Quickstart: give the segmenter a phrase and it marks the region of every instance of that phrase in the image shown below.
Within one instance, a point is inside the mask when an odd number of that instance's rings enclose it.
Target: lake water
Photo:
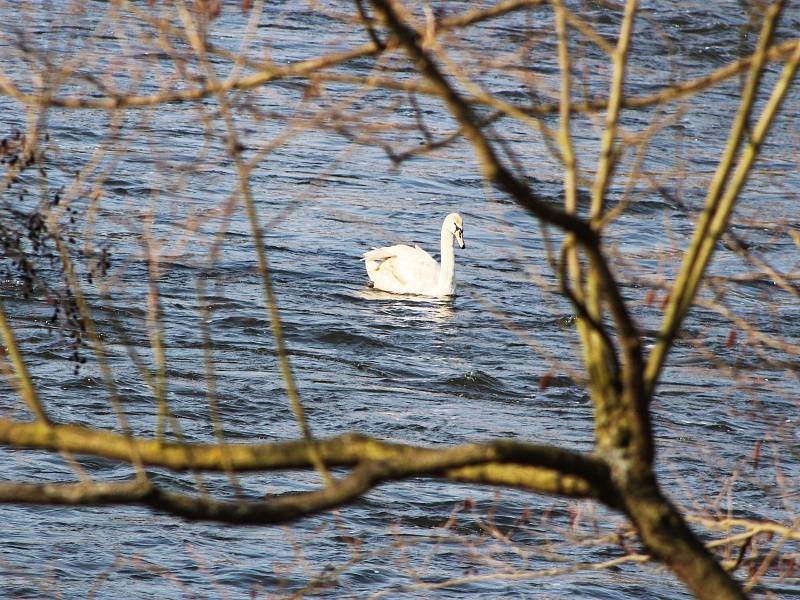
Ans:
[[[571,308],[557,292],[542,230],[530,216],[480,180],[469,145],[461,142],[395,167],[375,140],[399,150],[420,145],[414,108],[405,94],[329,81],[317,96],[304,79],[287,79],[230,98],[247,160],[289,129],[291,134],[259,162],[250,179],[261,221],[295,376],[315,435],[330,436],[353,430],[387,439],[434,446],[505,437],[589,450],[592,442],[591,404],[583,386]],[[517,580],[494,577],[436,590],[414,588],[415,583],[514,570],[531,572],[623,556],[619,545],[586,541],[622,528],[623,519],[589,503],[427,480],[383,485],[348,507],[286,527],[242,527],[190,522],[136,507],[88,508],[1,506],[0,597],[122,598],[365,597],[385,591],[388,597],[686,598],[683,586],[661,568],[630,565],[611,570]],[[111,250],[112,299],[100,300],[96,286],[85,284],[127,412],[137,434],[154,433],[156,402],[112,325],[115,317],[147,365],[153,364],[145,318],[148,279],[143,240],[156,236],[163,256],[159,283],[164,319],[169,404],[188,439],[213,442],[198,311],[198,280],[207,284],[220,410],[228,440],[273,441],[299,437],[277,365],[247,218],[238,204],[227,221],[222,213],[238,184],[215,99],[117,113],[117,131],[108,112],[84,110],[49,110],[50,191],[72,184],[74,172],[95,160],[76,201],[75,252],[86,239]],[[696,514],[732,515],[790,523],[797,518],[800,477],[797,357],[749,343],[747,333],[712,311],[696,309],[670,358],[653,408],[661,477],[670,496]],[[738,101],[739,77],[707,93],[663,110],[625,111],[621,124],[630,135],[662,122],[646,149],[643,170],[667,193],[659,195],[644,176],[628,186],[636,148],[626,153],[608,194],[612,206],[626,194],[631,206],[609,229],[607,241],[631,308],[650,340],[658,327],[663,293],[649,294],[647,283],[669,280],[677,268]],[[17,39],[61,66],[75,60],[76,74],[58,93],[63,96],[92,88],[82,74],[110,75],[118,85],[148,94],[170,84],[175,62],[138,36],[144,28],[136,18],[105,3],[88,3],[80,14],[71,2],[22,7],[13,1],[0,4],[0,68],[26,90],[30,84]],[[639,96],[721,66],[752,50],[756,39],[740,2],[644,3],[633,42],[627,92]],[[798,232],[800,95],[795,85],[737,209],[732,230],[778,272],[797,272],[800,254],[789,232]],[[495,67],[474,77],[505,101],[525,104],[532,85],[539,101],[550,100],[558,85],[550,9],[537,8],[476,26],[447,40],[448,50],[467,70],[492,57]],[[44,322],[53,310],[41,297],[22,301],[20,280],[9,274],[1,291],[42,398],[54,420],[116,428],[106,388],[91,358],[76,376],[67,341]],[[436,254],[441,219],[455,209],[463,215],[467,248],[457,251],[457,297],[449,302],[387,296],[368,289],[360,254],[375,246],[412,241]],[[246,52],[282,64],[366,42],[362,28],[338,17],[353,9],[349,3],[268,2]],[[771,337],[798,343],[798,298],[765,279],[744,284],[720,282],[727,307]],[[561,202],[562,171],[535,130],[506,118],[494,127],[542,197]],[[75,476],[61,456],[1,448],[0,480],[67,481]],[[574,43],[578,94],[603,95],[609,70],[595,47]],[[241,476],[243,490],[256,495],[312,489],[319,481],[312,472]],[[212,25],[211,42],[238,51],[250,17],[231,2]],[[573,129],[581,166],[592,175],[601,117],[575,116]],[[613,41],[620,17],[601,3],[569,3]],[[454,126],[434,99],[416,99],[433,136],[446,136]],[[754,266],[721,245],[711,271],[723,276],[752,273]],[[109,461],[81,458],[81,464],[96,479],[123,480],[132,469]],[[798,577],[781,580],[777,565],[764,577],[765,587],[780,597],[800,597]],[[19,103],[2,97],[4,136],[26,125]],[[786,40],[800,32],[800,8],[787,8],[777,39]],[[28,419],[24,406],[4,383],[2,415]],[[371,75],[376,59],[362,58],[337,67],[336,74]],[[157,481],[191,491],[194,479],[155,470]],[[380,60],[400,78],[412,76],[398,53]],[[206,476],[208,490],[223,496],[231,492],[225,476]],[[439,15],[454,15],[477,4],[454,0]],[[221,252],[209,265],[210,247],[223,225]],[[26,205],[41,191],[30,173]],[[764,81],[774,83],[782,64],[770,64]],[[228,76],[230,65],[215,58],[219,77]],[[3,201],[16,202],[19,185]]]

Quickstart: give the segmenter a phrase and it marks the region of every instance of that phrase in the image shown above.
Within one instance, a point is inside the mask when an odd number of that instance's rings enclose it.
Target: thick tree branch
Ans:
[[[436,449],[389,443],[356,434],[316,442],[320,457],[328,467],[356,466],[350,474],[317,491],[287,495],[263,501],[224,502],[163,490],[142,479],[126,484],[42,484],[8,483],[0,485],[0,502],[42,504],[105,504],[138,503],[190,518],[240,523],[284,523],[342,505],[362,495],[379,483],[421,476],[430,476],[464,482],[518,487],[540,492],[599,500],[614,508],[622,506],[611,482],[609,470],[603,461],[589,455],[554,447],[508,441],[501,441]],[[147,464],[177,470],[230,471],[293,469],[313,468],[306,441],[267,444],[228,444],[223,447],[206,444],[170,444],[152,440],[130,439],[114,433],[72,425],[47,425],[40,423],[18,423],[4,419],[0,424],[0,439],[6,443],[29,448],[71,450],[77,453],[130,461],[134,453]]]
[[[653,477],[644,477],[622,492],[626,512],[634,523],[643,541],[654,555],[670,567],[696,597],[703,600],[747,600],[740,585],[713,557],[711,553],[692,532],[678,509],[662,495]]]
[[[146,479],[137,479],[133,481],[109,483],[37,483],[5,482],[0,483],[0,503],[54,505],[104,505],[142,503],[152,492],[153,488],[151,482]]]
[[[348,467],[367,461],[379,462],[396,461],[408,467],[408,476],[448,469],[446,476],[462,480],[490,483],[493,477],[524,486],[531,470],[513,471],[513,468],[538,468],[548,471],[542,479],[547,492],[564,485],[584,496],[613,498],[608,478],[608,469],[602,461],[590,455],[550,446],[508,441],[498,441],[439,449],[386,442],[352,432],[342,436],[316,441],[322,459],[328,467]],[[308,455],[308,444],[303,441],[252,444],[230,443],[222,447],[215,444],[187,444],[163,443],[153,439],[131,438],[112,432],[75,425],[46,425],[36,422],[26,423],[0,418],[0,442],[11,446],[35,449],[60,450],[130,462],[137,456],[146,466],[156,466],[178,471],[196,470],[207,471],[257,471],[307,469],[314,467]],[[559,476],[586,481],[582,488],[553,479]],[[451,471],[465,465],[483,465],[484,469],[475,471]]]
[[[120,483],[39,484],[17,483],[0,483],[0,503],[27,504],[98,505],[138,504],[191,519],[243,524],[282,524],[342,506],[362,496],[379,483],[423,475],[437,476],[463,482],[514,486],[543,492],[582,498],[611,499],[615,497],[606,489],[599,491],[580,477],[561,474],[552,470],[516,465],[487,464],[474,466],[452,467],[471,459],[457,456],[456,448],[416,464],[403,460],[366,462],[358,465],[349,475],[336,480],[322,489],[310,492],[296,493],[255,501],[222,501],[169,491],[153,485],[149,479]]]

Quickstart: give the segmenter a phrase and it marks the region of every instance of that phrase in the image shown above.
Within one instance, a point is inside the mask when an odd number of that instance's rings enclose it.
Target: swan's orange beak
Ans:
[[[458,227],[454,233],[455,238],[458,242],[461,249],[465,249],[465,242],[463,236],[463,230],[459,228]]]

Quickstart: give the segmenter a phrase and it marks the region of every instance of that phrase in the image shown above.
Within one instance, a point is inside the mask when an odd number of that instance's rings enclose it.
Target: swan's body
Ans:
[[[461,248],[465,247],[463,236],[463,219],[456,213],[450,213],[444,220],[441,231],[441,264],[419,246],[397,245],[375,249],[364,253],[363,257],[368,275],[374,288],[388,292],[404,294],[414,294],[437,297],[453,295],[455,291],[455,260],[453,243],[457,240]]]

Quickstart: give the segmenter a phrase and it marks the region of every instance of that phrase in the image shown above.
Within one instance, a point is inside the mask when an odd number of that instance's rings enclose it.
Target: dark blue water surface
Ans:
[[[482,181],[469,145],[462,141],[396,166],[387,157],[425,142],[407,94],[344,82],[292,78],[227,96],[246,161],[263,154],[250,176],[297,383],[315,435],[330,436],[353,430],[387,439],[425,445],[445,445],[490,439],[517,439],[587,450],[592,446],[592,407],[584,387],[572,309],[559,294],[542,229],[530,216]],[[382,485],[348,507],[285,527],[242,527],[190,522],[138,507],[88,508],[1,506],[0,597],[139,598],[351,597],[670,598],[688,598],[681,584],[661,569],[637,565],[557,576],[536,576],[542,570],[621,557],[626,551],[613,543],[584,543],[623,526],[623,519],[589,503],[427,480]],[[117,112],[61,109],[47,110],[49,189],[74,185],[74,171],[85,169],[75,206],[74,254],[88,243],[111,248],[110,298],[101,301],[99,286],[84,282],[124,405],[136,433],[153,436],[157,401],[125,348],[126,338],[149,369],[155,365],[146,321],[148,284],[146,239],[158,239],[169,404],[187,440],[212,442],[197,283],[206,284],[218,400],[228,439],[267,442],[299,437],[276,360],[250,233],[217,99]],[[652,410],[661,472],[669,496],[695,514],[726,515],[796,523],[800,483],[797,354],[761,346],[723,315],[697,307],[670,357]],[[647,146],[628,145],[608,193],[609,204],[630,203],[608,229],[606,244],[632,310],[651,343],[661,319],[662,283],[670,281],[680,263],[738,102],[741,79],[734,76],[707,93],[665,107],[622,113],[623,139],[651,132]],[[101,97],[89,74],[143,95],[186,86],[174,68],[177,54],[190,74],[206,76],[185,40],[158,47],[151,27],[116,3],[57,1],[41,4],[0,3],[0,71],[27,92],[39,86],[30,69],[71,70],[54,94]],[[644,2],[635,30],[625,92],[640,96],[720,67],[753,50],[757,35],[742,2]],[[521,105],[556,100],[559,81],[550,8],[538,7],[442,37],[448,55],[496,97]],[[356,46],[368,40],[347,2],[314,3],[286,0],[243,14],[238,3],[226,3],[209,31],[212,44],[280,65]],[[798,273],[798,157],[800,93],[794,86],[734,214],[732,231],[779,273]],[[52,310],[41,295],[24,302],[19,279],[9,275],[1,292],[42,398],[53,420],[118,428],[101,373],[91,357],[76,376],[66,339],[43,323]],[[360,254],[374,246],[416,242],[436,254],[441,220],[451,210],[463,214],[467,248],[457,252],[458,296],[450,302],[394,297],[368,290]],[[703,291],[772,339],[799,343],[798,298],[765,278],[736,284],[720,279]],[[534,127],[505,118],[488,131],[504,159],[522,164],[535,191],[554,204],[562,202],[562,170]],[[73,481],[72,467],[58,455],[0,447],[0,480]],[[576,98],[605,95],[610,69],[601,52],[572,30]],[[595,167],[603,114],[573,117],[574,139],[587,190]],[[328,71],[340,75],[414,77],[400,52],[349,61]],[[241,487],[254,496],[315,488],[315,473],[242,475]],[[613,44],[621,14],[602,3],[568,3]],[[456,126],[437,100],[419,95],[416,100],[430,134],[445,137]],[[710,272],[724,277],[757,272],[757,266],[721,245]],[[126,480],[131,467],[100,459],[79,459],[97,480]],[[1,97],[3,136],[32,122],[19,102]],[[800,583],[772,568],[763,581],[779,597],[800,597]],[[28,419],[25,407],[4,382],[2,416]],[[798,35],[800,9],[787,7],[777,41]],[[195,479],[155,470],[157,481],[191,492]],[[433,8],[442,17],[490,3],[458,0]],[[414,586],[470,575],[496,575],[434,590]],[[227,477],[212,474],[203,480],[213,494],[230,495]],[[181,23],[172,8],[158,2],[137,9]],[[231,63],[216,55],[211,60],[219,78],[231,76]],[[765,84],[770,90],[783,65],[774,62],[766,68]],[[27,201],[43,190],[29,174]]]

